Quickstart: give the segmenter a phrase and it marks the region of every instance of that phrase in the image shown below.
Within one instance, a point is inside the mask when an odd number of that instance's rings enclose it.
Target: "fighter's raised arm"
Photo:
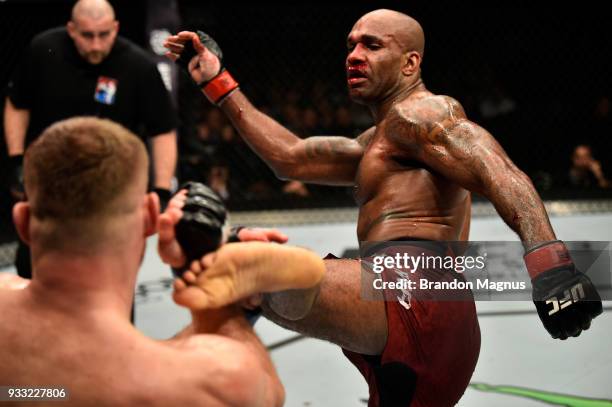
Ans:
[[[218,47],[210,37],[204,36],[204,46],[197,33],[183,31],[166,39],[165,46],[170,50],[167,54],[172,60],[179,61],[190,56],[190,60],[183,63],[187,68],[193,80],[200,85],[205,95],[222,109],[242,136],[251,147],[273,170],[278,177],[284,179],[295,179],[308,182],[332,185],[353,185],[357,168],[365,147],[374,133],[373,127],[355,139],[335,136],[321,136],[302,139],[279,123],[256,108],[240,90],[237,83],[223,67],[220,51]],[[190,53],[190,44],[194,45],[195,53]]]
[[[391,138],[409,156],[422,162],[438,173],[471,191],[483,195],[493,203],[503,220],[519,235],[527,250],[540,243],[551,241],[556,239],[543,204],[528,176],[513,164],[503,149],[490,133],[476,124],[468,120],[460,104],[452,98],[443,96],[430,96],[410,105],[399,104],[390,115],[386,127]]]
[[[549,333],[555,338],[565,339],[569,336],[576,336],[589,327],[591,319],[603,312],[599,295],[588,277],[575,269],[574,264],[564,243],[557,240],[543,203],[529,177],[516,166],[490,133],[468,119],[459,103],[453,99],[445,96],[430,96],[409,104],[398,103],[390,113],[385,125],[390,138],[409,158],[420,161],[437,173],[471,191],[479,193],[491,201],[502,218],[519,236],[525,248],[525,262],[534,287],[534,300],[541,319]],[[564,298],[563,290],[574,289],[579,284],[588,301],[577,303],[565,310],[551,312],[548,302],[552,297]]]

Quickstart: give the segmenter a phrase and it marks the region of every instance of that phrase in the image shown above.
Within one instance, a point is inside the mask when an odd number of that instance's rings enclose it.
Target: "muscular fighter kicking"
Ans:
[[[576,270],[564,244],[557,240],[542,202],[528,177],[513,164],[501,147],[486,130],[468,120],[461,105],[451,97],[431,94],[422,82],[420,69],[424,48],[424,34],[419,22],[404,14],[388,10],[376,10],[365,15],[356,22],[347,38],[348,54],[346,60],[347,85],[352,100],[369,106],[376,124],[356,139],[337,137],[313,137],[303,140],[254,107],[222,64],[218,48],[207,36],[185,31],[170,37],[166,43],[169,57],[179,61],[187,43],[191,43],[198,55],[186,61],[193,80],[202,86],[203,93],[223,110],[246,141],[280,178],[324,184],[354,186],[359,210],[357,233],[360,241],[418,240],[466,240],[469,232],[470,214],[470,191],[488,197],[506,223],[518,234],[526,249],[525,262],[539,299],[562,295],[565,290],[579,283],[592,301],[580,301],[552,315],[544,301],[535,301],[540,318],[553,338],[563,339],[580,334],[601,311],[601,302],[589,279]],[[480,344],[480,336],[473,301],[449,302],[411,301],[408,308],[397,302],[362,301],[358,263],[346,260],[326,261],[328,272],[319,286],[318,295],[303,318],[293,321],[284,312],[304,300],[300,292],[265,295],[263,305],[266,317],[286,327],[337,343],[360,370],[370,385],[370,406],[442,406],[457,403],[467,385],[477,360]]]

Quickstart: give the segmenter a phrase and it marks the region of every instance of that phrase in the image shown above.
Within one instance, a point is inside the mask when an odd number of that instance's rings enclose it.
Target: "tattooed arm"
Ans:
[[[241,91],[237,90],[223,101],[221,108],[230,119],[235,127],[250,146],[272,169],[279,178],[286,179],[295,179],[308,182],[332,185],[353,185],[356,171],[364,149],[374,132],[374,128],[369,129],[356,139],[341,137],[322,136],[302,139],[265,114],[255,108]]]
[[[519,236],[526,250],[542,242],[556,240],[544,206],[529,177],[515,166],[491,134],[473,122],[467,120],[462,108],[456,101],[446,97],[436,97],[421,101],[417,109],[405,110],[398,108],[394,125],[402,127],[393,134],[408,133],[415,136],[398,138],[403,147],[410,150],[426,165],[436,172],[469,190],[481,194],[491,201],[502,218]]]

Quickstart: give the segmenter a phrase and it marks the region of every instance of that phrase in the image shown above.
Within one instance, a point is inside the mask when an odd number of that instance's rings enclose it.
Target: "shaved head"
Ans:
[[[373,27],[390,36],[397,42],[403,51],[416,51],[423,56],[425,39],[423,30],[419,22],[413,18],[400,12],[386,9],[380,9],[368,13],[361,17],[355,24],[354,29],[361,25],[365,25]]]
[[[98,20],[110,17],[113,21],[115,18],[114,10],[110,3],[106,0],[78,0],[72,10],[72,16],[71,14],[72,21],[76,21],[82,18],[90,18],[94,20]]]
[[[407,15],[396,11],[385,9],[379,9],[363,15],[354,25],[347,38],[347,44],[348,54],[346,60],[347,82],[351,99],[359,103],[372,106],[419,85],[421,73],[421,63],[424,51],[424,34],[421,25],[413,18]]]
[[[67,30],[69,35],[72,39],[79,54],[89,63],[93,65],[100,64],[110,53],[113,47],[118,33],[119,25],[115,18],[115,13],[113,8],[107,0],[78,0],[75,4],[72,10],[71,20],[67,23]]]

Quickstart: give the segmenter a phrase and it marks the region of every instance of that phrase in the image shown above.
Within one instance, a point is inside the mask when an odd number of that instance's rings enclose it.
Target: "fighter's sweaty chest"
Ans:
[[[366,147],[358,168],[355,185],[355,197],[358,202],[368,200],[368,196],[374,193],[391,177],[397,177],[400,173],[407,175],[412,171],[422,169],[423,165],[419,160],[419,149],[415,137],[409,132],[402,132],[402,134],[392,134],[393,129],[382,125],[376,132]],[[400,142],[399,137],[403,137]]]

